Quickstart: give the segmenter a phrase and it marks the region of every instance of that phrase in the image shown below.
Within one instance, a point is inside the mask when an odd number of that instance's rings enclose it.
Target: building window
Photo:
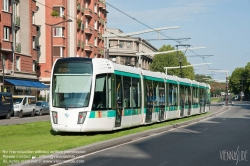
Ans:
[[[35,13],[33,11],[32,14],[32,24],[35,24],[35,15],[34,17]]]
[[[62,47],[53,47],[53,56],[62,57],[64,56],[64,48]]]
[[[119,44],[119,48],[124,48],[124,41],[120,41]]]
[[[9,0],[5,0],[3,1],[4,11],[9,12],[9,6],[10,8],[9,4]]]
[[[98,15],[100,18],[101,12],[101,10],[98,11]]]
[[[127,42],[127,48],[131,48],[131,42]]]
[[[5,26],[4,27],[4,40],[5,40],[9,41],[10,37],[10,28]]]
[[[139,51],[139,43],[137,42],[135,43],[136,51]]]
[[[54,28],[54,37],[64,37],[64,28],[62,27],[56,27],[58,28]]]
[[[95,19],[94,25],[94,29],[97,30],[97,21]]]
[[[36,49],[35,36],[33,36],[33,42],[32,40],[33,49]]]
[[[85,44],[88,46],[89,39],[90,38],[86,36]]]
[[[94,46],[97,47],[97,38],[95,36],[94,42]]]
[[[5,70],[6,68],[6,55],[4,55],[2,54],[3,66]]]
[[[97,12],[97,6],[95,2],[94,11],[96,14]]]
[[[87,10],[88,6],[88,0],[85,0],[85,7]]]
[[[88,18],[86,18],[85,27],[88,28],[89,21]]]
[[[116,40],[110,40],[109,43],[110,43],[109,47],[112,48],[117,48],[118,46],[118,41]]]
[[[65,8],[63,7],[53,7],[53,11],[57,11],[59,13],[60,17],[63,17],[64,15]]]
[[[33,71],[36,71],[36,61],[33,61]]]
[[[20,56],[16,56],[16,71],[20,71]]]

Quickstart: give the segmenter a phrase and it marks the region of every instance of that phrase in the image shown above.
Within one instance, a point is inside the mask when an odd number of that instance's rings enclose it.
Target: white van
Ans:
[[[13,97],[14,111],[14,116],[19,116],[21,119],[23,116],[24,115],[28,115],[26,114],[33,116],[35,115],[36,100],[35,96],[18,95],[14,95]]]

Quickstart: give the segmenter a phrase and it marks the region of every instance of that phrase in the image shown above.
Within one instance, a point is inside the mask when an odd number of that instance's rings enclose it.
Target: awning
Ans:
[[[20,79],[3,79],[6,81],[14,85],[14,86],[21,87],[31,88],[42,89],[48,89],[49,87],[42,83],[37,81],[20,80],[18,80]]]

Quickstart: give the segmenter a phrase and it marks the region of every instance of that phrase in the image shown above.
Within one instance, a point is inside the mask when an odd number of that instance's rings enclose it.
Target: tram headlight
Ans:
[[[57,112],[53,111],[52,112],[53,123],[56,124],[58,123],[58,116]]]
[[[78,124],[83,124],[85,120],[87,113],[88,112],[79,112],[78,117]]]

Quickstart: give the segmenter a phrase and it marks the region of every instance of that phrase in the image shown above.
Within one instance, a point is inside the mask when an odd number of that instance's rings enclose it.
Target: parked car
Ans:
[[[35,96],[19,95],[15,95],[13,96],[14,110],[14,116],[19,116],[21,118],[26,114],[30,114],[32,116],[36,115],[35,114],[35,108],[36,100]]]
[[[6,119],[10,119],[12,114],[14,114],[13,103],[12,94],[8,92],[0,92],[0,116],[4,116]]]
[[[40,116],[44,114],[49,114],[50,110],[49,112],[49,105],[47,101],[37,101],[35,109],[36,110],[36,114],[40,115]]]

